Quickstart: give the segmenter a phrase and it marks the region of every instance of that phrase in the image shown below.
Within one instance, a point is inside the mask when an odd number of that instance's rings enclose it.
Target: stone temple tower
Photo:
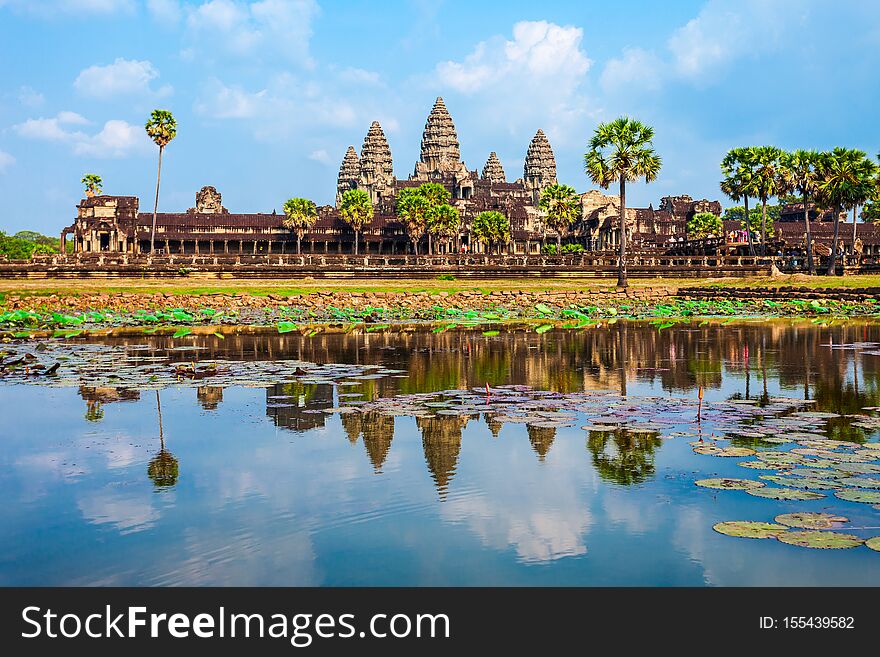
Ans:
[[[549,142],[543,131],[539,129],[528,147],[524,168],[524,183],[526,188],[533,190],[533,199],[537,203],[540,193],[547,187],[557,183],[555,158]]]
[[[391,151],[383,131],[379,123],[375,120],[371,125],[365,138],[360,155],[359,178],[358,187],[368,192],[373,203],[377,204],[393,194],[394,180]]]
[[[360,162],[356,151],[353,146],[349,146],[346,152],[340,167],[337,183],[337,189],[336,202],[337,206],[340,204],[343,194],[347,191],[357,188],[360,176]]]
[[[495,151],[491,152],[487,161],[482,171],[482,178],[491,182],[492,183],[502,183],[506,182],[505,173]]]
[[[416,180],[428,180],[451,176],[466,177],[468,173],[465,164],[461,162],[460,147],[453,121],[441,97],[437,97],[434,105],[428,117],[422,138],[420,159],[416,164],[412,178]]]

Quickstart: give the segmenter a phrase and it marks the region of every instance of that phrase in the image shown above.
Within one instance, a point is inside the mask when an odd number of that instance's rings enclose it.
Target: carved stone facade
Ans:
[[[537,202],[541,192],[544,188],[557,183],[555,158],[549,142],[543,131],[539,129],[528,146],[524,167],[524,176],[523,181],[526,188],[532,190],[534,201]]]
[[[380,203],[393,193],[394,181],[393,165],[390,147],[383,131],[378,121],[374,121],[371,125],[365,138],[360,155],[359,182],[358,187],[367,190],[374,204]]]
[[[190,208],[187,213],[209,214],[225,214],[229,212],[222,204],[222,195],[212,186],[204,186],[196,195],[195,202],[196,204],[194,208]]]
[[[487,180],[492,183],[505,183],[506,179],[504,171],[500,161],[496,153],[492,151],[482,171],[482,179]]]
[[[344,193],[357,188],[360,176],[360,162],[356,151],[353,146],[349,146],[343,159],[339,172],[337,183],[337,188],[336,203],[338,206]]]

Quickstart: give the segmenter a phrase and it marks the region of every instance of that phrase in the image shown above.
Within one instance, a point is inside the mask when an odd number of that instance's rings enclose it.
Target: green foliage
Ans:
[[[565,244],[559,249],[556,244],[546,244],[542,247],[541,252],[546,255],[554,255],[561,254],[565,255],[572,254],[583,254],[585,250],[582,244]]]
[[[458,209],[448,203],[444,203],[434,208],[429,210],[427,217],[427,230],[433,235],[442,238],[448,238],[458,233],[460,225],[460,217]]]
[[[496,211],[485,211],[475,217],[471,229],[475,237],[479,240],[490,245],[501,244],[508,242],[511,236],[510,225],[507,217],[500,212]]]
[[[155,144],[162,148],[175,138],[177,130],[177,124],[171,112],[166,110],[154,109],[145,125],[146,133]]]
[[[580,199],[575,189],[568,185],[555,184],[543,189],[539,202],[539,207],[544,212],[546,225],[557,234],[557,241],[561,240],[562,235],[566,232],[577,217],[581,209]]]
[[[343,219],[357,232],[372,221],[374,212],[374,208],[366,191],[356,189],[346,191],[342,197],[340,207],[340,213]]]
[[[283,208],[285,215],[283,223],[288,230],[295,230],[297,235],[297,251],[300,252],[300,244],[303,235],[308,228],[314,225],[317,220],[317,209],[315,203],[310,200],[303,198],[295,197],[287,200],[284,204]]]
[[[875,223],[880,221],[880,199],[875,198],[865,203],[862,208],[860,214],[862,221]]]
[[[460,219],[458,210],[450,204],[451,194],[444,186],[437,183],[424,183],[418,187],[402,189],[397,196],[396,214],[405,225],[413,245],[427,230],[431,235],[443,238],[456,234],[460,225]]]
[[[59,252],[60,244],[60,239],[50,237],[31,231],[21,231],[10,237],[0,230],[0,255],[5,255],[8,259],[21,260],[30,259],[33,255],[50,254],[55,254]]]
[[[86,173],[80,181],[85,185],[86,192],[95,195],[100,195],[103,191],[102,186],[103,182],[101,176],[91,173]]]
[[[688,239],[699,239],[707,237],[711,235],[718,237],[723,236],[723,226],[721,218],[713,213],[704,212],[694,214],[687,222],[686,231]]]
[[[741,229],[745,229],[744,210],[743,206],[731,206],[725,210],[722,216],[722,221],[739,221]],[[766,233],[768,237],[773,237],[775,233],[774,224],[779,215],[780,206],[775,205],[771,206],[767,206],[767,212]],[[760,208],[751,208],[749,212],[749,225],[752,233],[760,233],[762,216]]]
[[[646,184],[656,179],[662,164],[660,157],[656,155],[652,143],[654,132],[653,128],[629,117],[621,117],[608,123],[602,123],[597,128],[584,157],[585,171],[594,183],[606,188],[612,183],[619,180],[633,181],[644,177]]]

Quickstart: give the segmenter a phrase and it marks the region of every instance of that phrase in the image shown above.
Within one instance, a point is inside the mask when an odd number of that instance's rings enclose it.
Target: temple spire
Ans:
[[[337,205],[341,202],[342,195],[347,191],[357,188],[358,182],[360,175],[360,164],[358,156],[353,146],[349,145],[341,164],[337,182],[337,195],[336,199]]]
[[[360,167],[359,186],[369,192],[373,203],[377,203],[383,198],[392,194],[394,179],[391,151],[383,131],[378,121],[373,121],[364,140],[360,156]]]
[[[460,146],[452,118],[446,107],[442,97],[437,97],[433,107],[427,119],[422,139],[420,159],[416,166],[414,176],[430,177],[441,174],[458,172],[461,168]]]
[[[504,171],[496,152],[491,152],[487,161],[482,171],[482,177],[484,180],[488,180],[492,183],[502,183],[506,182],[506,179]]]
[[[524,168],[524,182],[526,187],[532,189],[536,200],[544,188],[557,183],[555,158],[549,141],[543,131],[539,129],[533,138],[528,148]]]

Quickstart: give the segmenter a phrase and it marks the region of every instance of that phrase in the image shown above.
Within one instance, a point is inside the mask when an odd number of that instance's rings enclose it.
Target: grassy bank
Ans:
[[[424,292],[453,294],[464,291],[520,291],[587,290],[613,287],[616,281],[588,278],[543,279],[455,280],[396,279],[359,281],[348,279],[230,279],[216,285],[206,285],[204,280],[131,278],[110,280],[68,279],[20,280],[0,280],[0,301],[7,296],[105,294],[153,294],[158,293],[178,295],[232,294],[262,296],[273,294],[285,296],[296,296],[319,292]],[[757,277],[702,279],[635,279],[631,281],[631,288],[662,287],[674,290],[684,287],[718,287],[722,288],[799,286],[818,290],[831,287],[880,287],[880,275],[865,275],[838,277],[790,275],[775,277]]]

